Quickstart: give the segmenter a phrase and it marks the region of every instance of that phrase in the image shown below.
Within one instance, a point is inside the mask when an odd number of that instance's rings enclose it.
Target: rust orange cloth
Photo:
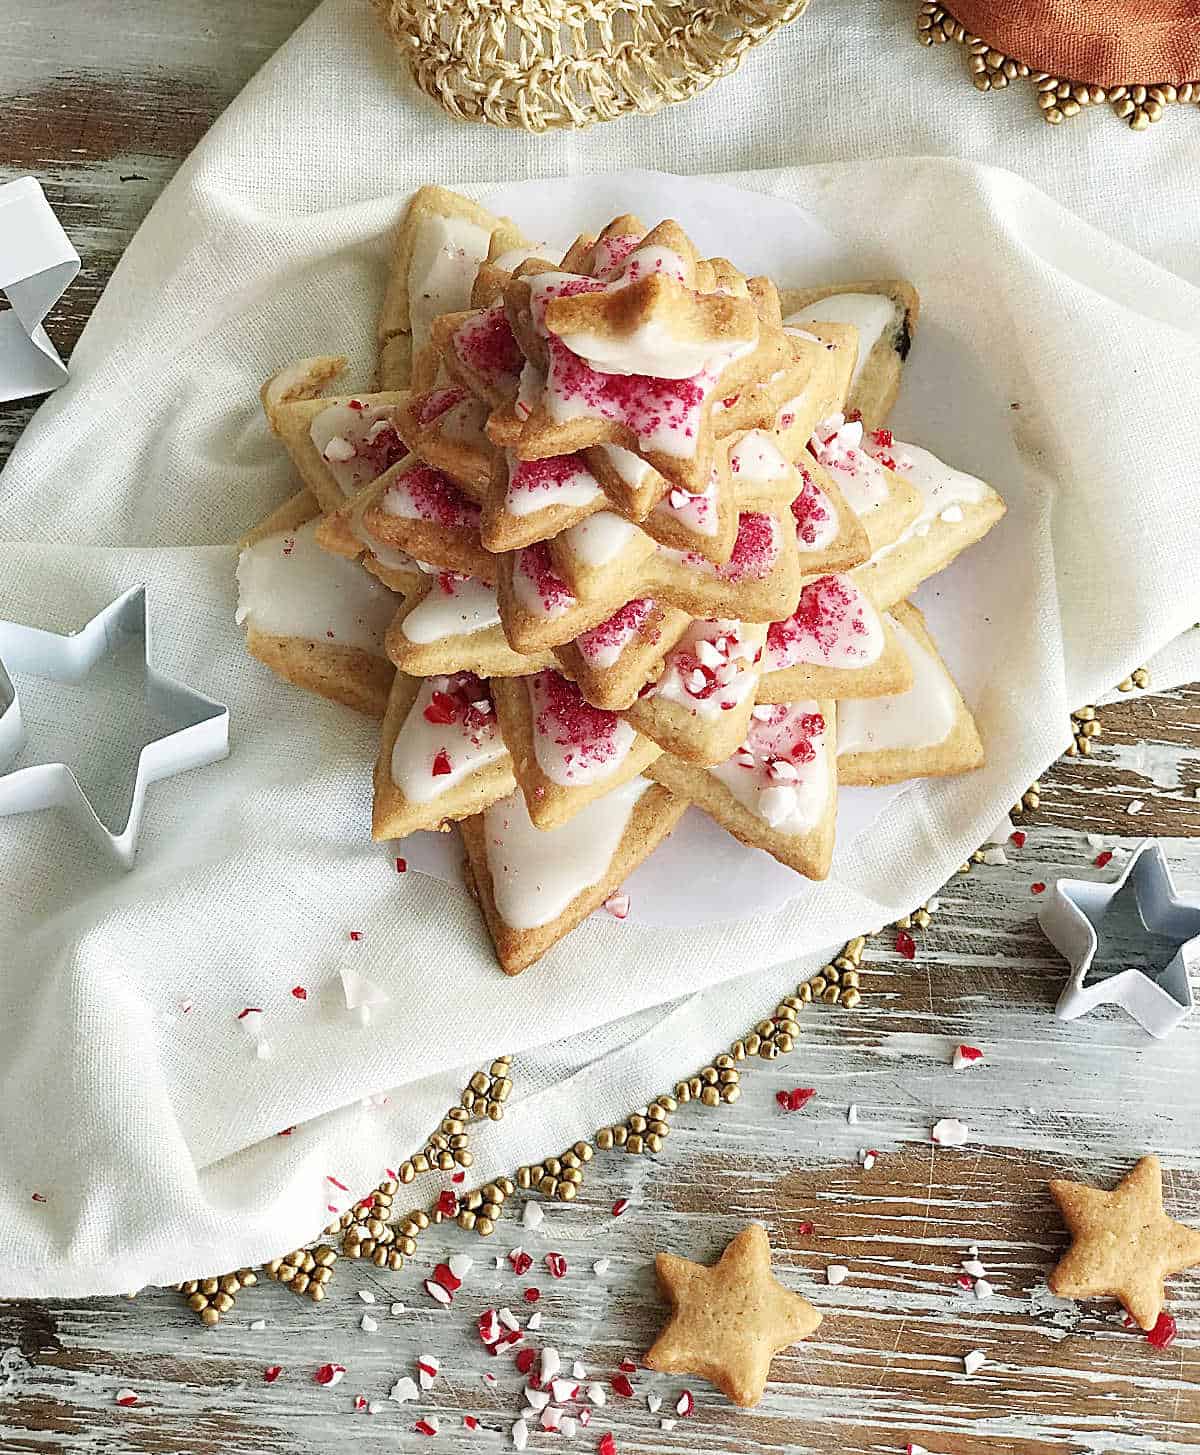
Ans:
[[[966,28],[1019,61],[1058,76],[1105,86],[1129,83],[1181,83],[1200,79],[1200,0],[951,0],[949,9]]]

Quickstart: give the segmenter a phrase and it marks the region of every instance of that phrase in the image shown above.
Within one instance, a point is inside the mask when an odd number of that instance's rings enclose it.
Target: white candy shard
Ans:
[[[994,1295],[994,1288],[985,1278],[978,1278],[974,1285],[974,1294],[977,1300],[984,1300]]]
[[[529,1427],[523,1419],[518,1419],[511,1428],[511,1438],[514,1448],[520,1451],[524,1451],[528,1443],[529,1433]]]
[[[593,1271],[596,1276],[604,1276],[610,1268],[610,1258],[604,1257],[593,1262],[592,1267]]]
[[[591,1404],[601,1407],[606,1404],[607,1395],[604,1386],[598,1382],[593,1382],[588,1384],[587,1389],[587,1398]]]
[[[1007,855],[1001,845],[992,845],[982,851],[982,862],[991,865],[1004,865],[1008,863]]]
[[[546,1345],[542,1351],[540,1365],[540,1382],[545,1385],[553,1380],[561,1366],[560,1357],[556,1348]]]
[[[389,1391],[389,1399],[401,1404],[417,1399],[419,1395],[419,1390],[415,1381],[410,1376],[400,1376]]]
[[[461,1281],[465,1278],[473,1264],[473,1259],[469,1254],[459,1253],[448,1258],[447,1265],[453,1275]]]
[[[859,1110],[857,1104],[851,1104],[847,1110],[847,1122],[852,1125],[859,1123]]]
[[[366,1333],[375,1333],[378,1329],[378,1322],[368,1313],[364,1313],[360,1320],[360,1329]]]
[[[531,1200],[525,1203],[522,1216],[522,1225],[527,1230],[535,1230],[541,1227],[545,1218],[544,1211],[538,1203]]]
[[[346,1008],[353,1011],[384,1005],[390,1002],[390,996],[380,987],[350,968],[342,967],[339,971]]]
[[[537,1411],[541,1411],[549,1405],[551,1397],[549,1390],[536,1389],[530,1385],[524,1391],[525,1398],[530,1406]]]
[[[969,1138],[970,1128],[958,1118],[941,1118],[934,1126],[932,1130],[932,1140],[939,1145],[948,1146],[963,1146]]]
[[[837,1286],[844,1282],[848,1275],[848,1267],[844,1265],[829,1265],[826,1270],[827,1283],[832,1286]]]
[[[970,1377],[986,1363],[986,1357],[981,1350],[976,1349],[966,1354],[963,1358],[964,1373]]]

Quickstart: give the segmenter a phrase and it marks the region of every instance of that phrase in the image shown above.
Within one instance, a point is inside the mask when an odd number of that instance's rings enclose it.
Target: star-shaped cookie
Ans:
[[[1200,1230],[1173,1221],[1163,1211],[1161,1169],[1157,1156],[1143,1156],[1111,1193],[1063,1179],[1051,1179],[1048,1187],[1072,1236],[1072,1245],[1046,1280],[1053,1293],[1074,1299],[1108,1294],[1117,1297],[1144,1331],[1153,1328],[1161,1310],[1166,1276],[1200,1264]]]
[[[770,1273],[770,1245],[764,1227],[750,1223],[727,1246],[717,1264],[709,1267],[669,1253],[658,1253],[656,1267],[660,1287],[673,1306],[672,1316],[645,1358],[646,1367],[662,1372],[693,1373],[708,1379],[738,1406],[754,1406],[762,1396],[773,1355],[815,1332],[822,1317],[807,1300],[784,1287]]]

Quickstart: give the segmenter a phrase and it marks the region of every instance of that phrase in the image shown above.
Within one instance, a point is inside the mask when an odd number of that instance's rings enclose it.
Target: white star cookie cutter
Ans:
[[[1106,883],[1061,879],[1055,882],[1038,918],[1043,932],[1070,963],[1071,975],[1057,1002],[1055,1013],[1062,1020],[1072,1020],[1103,1004],[1118,1004],[1153,1036],[1163,1039],[1189,1014],[1194,1004],[1188,970],[1200,968],[1200,899],[1181,897],[1176,891],[1160,844],[1146,839],[1133,852],[1118,879]],[[1089,975],[1099,947],[1103,923],[1116,898],[1128,886],[1135,897],[1138,918],[1147,940],[1147,960],[1158,959],[1159,963],[1142,963],[1089,982]],[[1163,964],[1161,944],[1152,948],[1152,939],[1169,941],[1175,953]],[[1124,959],[1136,959],[1136,953],[1125,952]]]
[[[0,620],[0,817],[57,807],[67,811],[95,842],[126,870],[133,866],[149,783],[218,761],[228,755],[228,708],[158,672],[150,663],[150,639],[145,586],[128,590],[75,633],[66,635]],[[165,735],[145,745],[139,754],[130,808],[123,824],[111,827],[100,818],[70,766],[61,762],[39,764],[5,772],[27,742],[19,698],[9,672],[71,683],[82,682],[97,662],[136,638],[143,642],[146,704],[159,718],[173,725]]]

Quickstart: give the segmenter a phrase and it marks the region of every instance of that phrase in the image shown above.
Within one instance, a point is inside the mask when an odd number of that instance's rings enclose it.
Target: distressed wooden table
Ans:
[[[872,1455],[916,1444],[946,1455],[1180,1451],[1200,1447],[1200,1275],[1174,1278],[1168,1301],[1181,1330],[1171,1349],[1157,1353],[1106,1303],[1070,1305],[1049,1296],[1043,1279],[1066,1241],[1044,1187],[1049,1174],[1113,1181],[1145,1150],[1164,1158],[1169,1211],[1200,1223],[1200,1018],[1158,1045],[1116,1014],[1063,1026],[1050,1015],[1064,968],[1037,930],[1031,885],[1065,873],[1100,877],[1086,833],[1129,845],[1131,830],[1162,836],[1182,888],[1200,890],[1200,686],[1125,699],[1103,710],[1093,758],[1063,760],[1046,774],[1040,810],[1022,820],[1029,839],[1004,865],[980,865],[949,884],[910,964],[880,935],[868,951],[858,1012],[811,1008],[792,1056],[750,1067],[739,1103],[713,1111],[682,1107],[659,1157],[598,1156],[574,1205],[552,1205],[536,1233],[507,1216],[489,1243],[452,1227],[431,1231],[406,1269],[393,1274],[343,1260],[319,1307],[264,1280],[213,1331],[198,1326],[175,1292],[144,1290],[135,1300],[0,1303],[0,1450],[209,1455],[426,1448],[414,1418],[436,1411],[442,1448],[507,1447],[522,1382],[507,1360],[487,1360],[472,1323],[484,1307],[510,1301],[525,1316],[521,1287],[541,1287],[542,1338],[604,1379],[648,1346],[662,1313],[648,1268],[659,1247],[709,1259],[748,1218],[768,1224],[780,1274],[826,1313],[816,1337],[779,1358],[759,1409],[738,1412],[695,1379],[696,1413],[664,1430],[685,1380],[634,1373],[635,1398],[614,1396],[571,1444],[589,1450],[611,1429],[619,1452],[794,1451]],[[169,174],[247,77],[310,9],[313,0],[97,0],[52,14],[11,5],[0,39],[0,177],[36,172],[83,257],[83,272],[50,320],[50,333],[67,353],[132,232]],[[451,1311],[435,1306],[420,1288],[435,1262],[455,1251],[477,1260]],[[421,1352],[438,1356],[442,1372],[420,1406],[386,1402],[387,1390]],[[977,1244],[995,1295],[981,1302],[957,1282],[969,1245]],[[967,1148],[934,1149],[928,1131],[939,1115],[958,1115],[972,1127]],[[18,436],[33,406],[0,406],[0,460]],[[536,1258],[522,1281],[491,1260],[522,1242]],[[801,1083],[818,1091],[803,1112],[781,1113],[774,1093]],[[949,1054],[963,1040],[984,1048],[983,1065],[955,1074]],[[331,1360],[348,1366],[334,1389],[313,1383],[314,1369]],[[541,1261],[552,1248],[566,1255],[567,1276],[552,1280]],[[352,1411],[357,1392],[383,1404],[375,1415]],[[987,1363],[967,1378],[961,1359],[977,1348]],[[848,1266],[845,1283],[827,1286],[828,1265]],[[136,1407],[116,1406],[121,1386],[137,1391]],[[879,1152],[870,1171],[858,1165],[861,1148]],[[535,1435],[530,1448],[548,1449],[558,1436]],[[1137,798],[1147,806],[1135,822],[1125,810]]]

